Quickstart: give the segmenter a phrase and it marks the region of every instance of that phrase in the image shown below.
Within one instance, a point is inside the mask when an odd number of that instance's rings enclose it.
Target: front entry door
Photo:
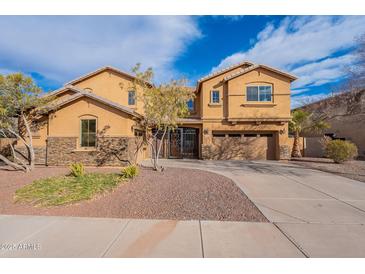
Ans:
[[[170,131],[169,140],[169,152],[170,150],[169,157],[172,158],[181,158],[182,156],[182,139],[181,141],[182,135],[182,128],[178,128],[173,131]]]

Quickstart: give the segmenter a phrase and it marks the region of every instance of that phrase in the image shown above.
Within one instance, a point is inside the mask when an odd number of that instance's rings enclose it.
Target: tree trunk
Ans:
[[[164,128],[164,131],[162,136],[161,141],[158,148],[156,155],[155,162],[155,166],[157,171],[163,171],[164,168],[158,164],[159,157],[163,143],[164,143],[164,138],[166,134],[167,130],[167,128]]]
[[[16,170],[21,170],[27,172],[31,171],[30,170],[26,163],[25,163],[19,158],[16,155],[15,148],[14,150],[13,144],[9,144],[11,151],[13,159],[13,161],[10,160],[6,157],[0,154],[0,161],[1,159],[4,163],[13,168]],[[22,137],[12,130],[11,129],[7,129],[7,131],[8,131],[14,135],[25,144],[25,145],[28,150],[28,145]],[[5,130],[1,129],[0,132],[6,137],[8,137]]]
[[[26,163],[24,163],[24,161],[17,157],[16,154],[15,150],[12,144],[10,144],[11,152],[12,150],[12,155],[14,160],[13,162],[17,164],[19,163],[24,169],[27,172],[29,172],[29,169]]]
[[[159,154],[160,154],[164,139],[165,136],[167,131],[167,128],[165,128],[162,136],[161,141],[156,151],[155,145],[157,142],[158,131],[153,137],[153,140],[150,142],[148,142],[150,145],[152,152],[151,160],[153,167],[154,170],[157,171],[162,171],[165,169],[161,166],[159,166],[159,161],[158,163],[159,158]]]
[[[24,114],[22,114],[22,116],[29,140],[28,148],[29,154],[29,169],[32,170],[34,169],[35,161],[35,155],[33,146],[32,141],[32,134],[30,129],[29,124]]]
[[[4,156],[0,154],[0,160],[2,160],[6,164],[11,167],[12,167],[17,170],[21,170],[26,172],[30,171],[28,169],[22,166],[11,161]]]
[[[300,136],[298,131],[296,131],[294,135],[294,140],[292,152],[292,157],[298,158],[302,157],[300,147]]]
[[[138,156],[140,151],[144,144],[143,138],[142,140],[137,139],[139,138],[137,136],[136,139],[136,143],[137,141],[136,148],[136,149],[133,156],[133,163],[131,164],[136,165],[137,165],[138,160]]]

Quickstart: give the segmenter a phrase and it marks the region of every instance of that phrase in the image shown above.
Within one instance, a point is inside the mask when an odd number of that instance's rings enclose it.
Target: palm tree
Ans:
[[[299,142],[300,135],[304,133],[318,133],[330,127],[323,119],[319,118],[314,118],[312,113],[307,112],[299,109],[292,112],[292,119],[289,124],[289,130],[294,133],[294,140],[292,152],[292,157],[301,157],[300,147]]]

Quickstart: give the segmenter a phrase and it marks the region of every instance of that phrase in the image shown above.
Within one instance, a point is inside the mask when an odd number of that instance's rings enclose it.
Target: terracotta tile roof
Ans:
[[[75,79],[70,81],[64,85],[73,85],[83,80],[91,77],[104,71],[110,70],[111,71],[115,72],[115,73],[123,75],[133,79],[137,79],[136,78],[135,76],[125,72],[121,70],[111,66],[106,66],[86,74]],[[152,86],[152,84],[148,82],[145,82],[148,84]]]
[[[256,64],[240,70],[232,74],[225,77],[224,80],[224,81],[228,81],[234,78],[244,74],[258,68],[264,68],[287,77],[293,81],[297,79],[297,77],[293,75],[283,71],[266,65],[260,64]]]
[[[253,63],[248,61],[244,61],[239,63],[238,63],[222,69],[217,71],[215,71],[199,79],[198,82],[199,83],[203,81],[205,81],[212,78],[216,76],[224,73],[230,70],[234,69],[243,65],[247,65],[251,66],[255,64]]]
[[[109,70],[122,75],[129,77],[133,79],[136,79],[136,77],[111,66],[106,66],[79,77],[67,83],[62,87],[58,89],[48,93],[44,95],[44,97],[57,95],[57,94],[61,93],[66,90],[67,90],[67,86],[73,85],[83,80],[91,77],[101,72]],[[153,84],[146,82],[147,85],[153,86]]]
[[[43,95],[43,97],[54,96],[62,92],[67,90],[68,89],[64,86],[58,89],[47,93]]]

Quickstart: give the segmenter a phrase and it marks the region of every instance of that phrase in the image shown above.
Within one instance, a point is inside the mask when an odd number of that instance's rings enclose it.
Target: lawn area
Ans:
[[[79,201],[92,199],[94,196],[111,190],[124,180],[120,174],[112,173],[107,174],[97,173],[88,173],[83,176],[77,177],[67,175],[36,180],[32,183],[16,190],[14,198],[15,202],[25,203],[29,203],[33,205],[45,207],[50,206],[56,206],[74,203]]]

